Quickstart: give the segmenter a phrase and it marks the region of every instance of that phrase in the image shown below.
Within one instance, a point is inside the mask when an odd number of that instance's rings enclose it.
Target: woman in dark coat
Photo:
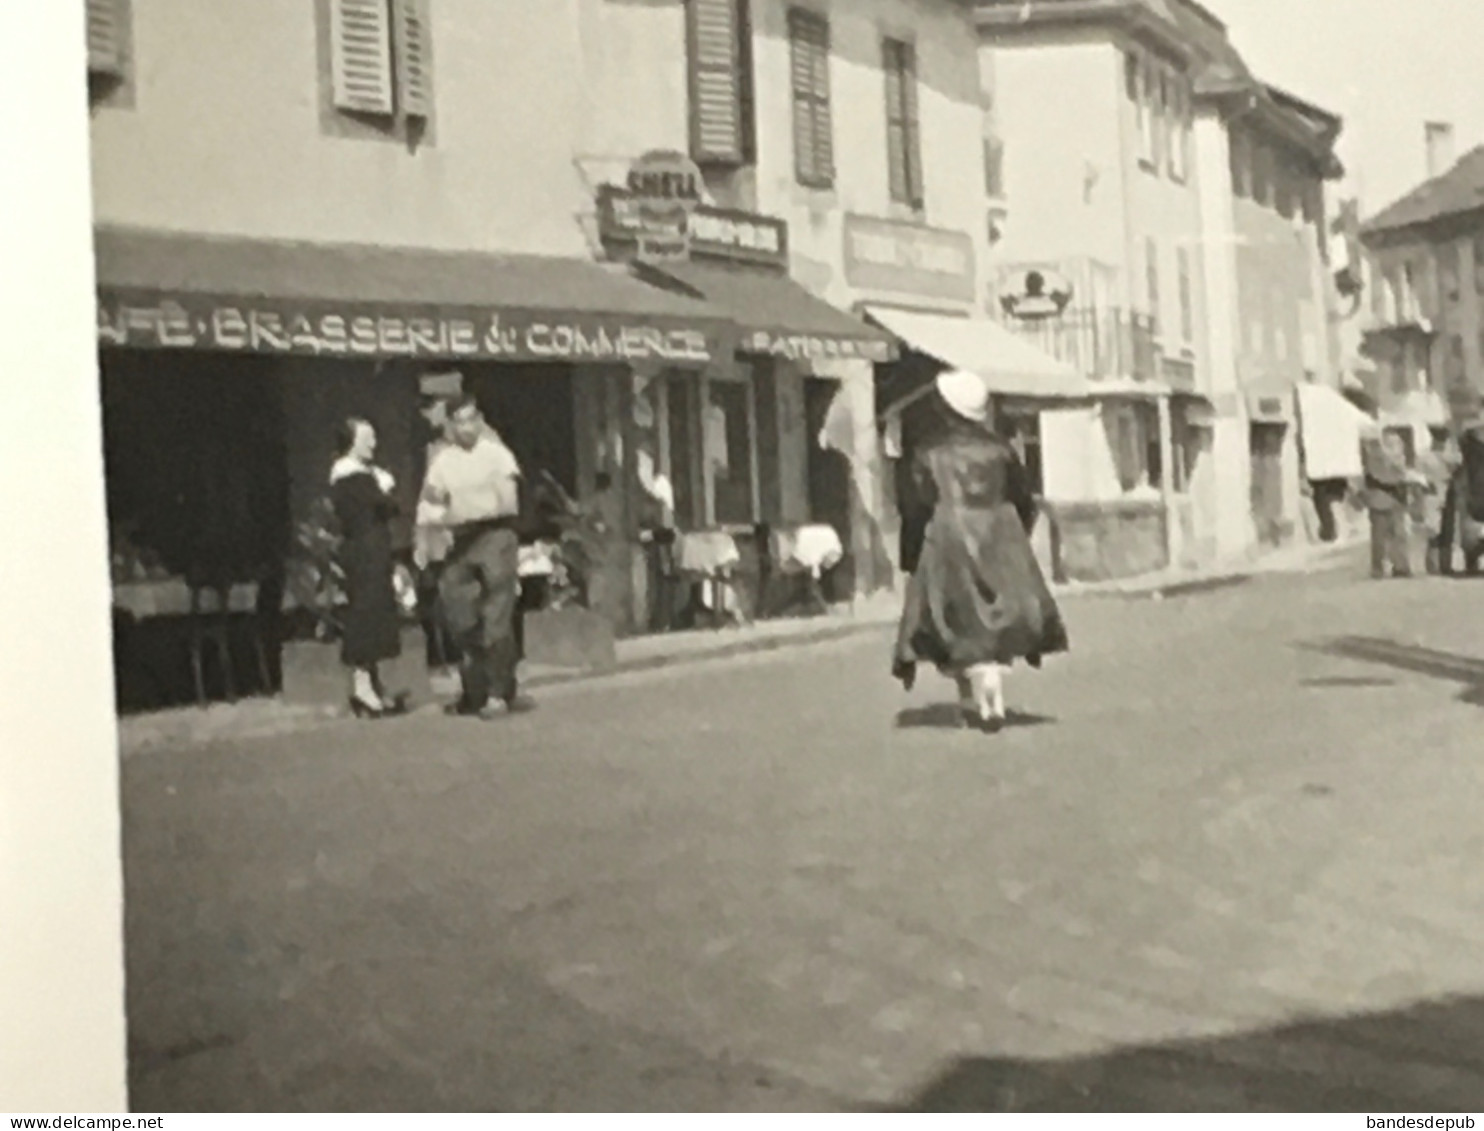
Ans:
[[[939,376],[929,409],[937,422],[909,446],[902,504],[904,568],[911,572],[892,665],[894,674],[910,689],[918,662],[930,662],[956,681],[965,716],[993,729],[1004,721],[1003,670],[1019,658],[1038,668],[1043,656],[1068,650],[1068,636],[1058,608],[1033,553],[1029,538],[1037,514],[1023,467],[1012,447],[989,428],[989,393],[979,377],[957,372]]]
[[[343,536],[338,560],[345,580],[347,602],[342,637],[342,661],[351,672],[350,708],[357,716],[375,718],[402,711],[402,704],[387,702],[377,666],[400,655],[400,612],[395,589],[390,523],[398,508],[390,495],[395,485],[390,474],[373,463],[377,434],[367,420],[351,418],[337,429],[337,457],[330,475],[330,498]]]

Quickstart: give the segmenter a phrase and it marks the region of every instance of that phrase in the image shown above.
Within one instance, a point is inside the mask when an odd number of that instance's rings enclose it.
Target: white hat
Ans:
[[[947,403],[958,415],[975,422],[986,422],[990,415],[990,393],[984,381],[974,374],[958,370],[948,370],[936,378],[936,388]]]

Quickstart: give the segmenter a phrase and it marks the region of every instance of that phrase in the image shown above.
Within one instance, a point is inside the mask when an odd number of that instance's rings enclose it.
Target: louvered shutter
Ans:
[[[829,70],[829,28],[826,22],[813,14],[796,10],[790,13],[791,80],[793,101],[793,123],[797,179],[801,184],[823,187],[833,183],[834,172]]]
[[[907,173],[907,201],[914,207],[920,207],[924,201],[921,138],[915,53],[914,48],[909,44],[902,44],[903,73],[902,77],[905,154]]]
[[[431,48],[431,27],[426,8],[427,0],[395,0],[396,33],[395,37],[396,59],[397,104],[405,117],[424,119],[431,117],[433,96]]]
[[[394,111],[394,89],[390,9],[387,0],[331,0],[331,22],[332,77],[334,104],[341,109],[360,113],[391,115]]]
[[[86,0],[86,23],[88,54],[88,70],[90,74],[111,77],[121,77],[123,73],[122,23],[118,0]]]
[[[815,146],[814,109],[812,97],[813,68],[810,45],[806,37],[805,22],[798,13],[791,13],[790,41],[793,125],[796,178],[802,185],[816,184],[818,159]]]
[[[739,164],[744,160],[740,71],[740,51],[737,0],[688,0],[691,91],[692,156],[699,162]]]
[[[821,184],[833,184],[835,173],[833,154],[833,134],[830,77],[830,42],[829,25],[822,19],[816,21],[813,31],[813,41],[811,45],[814,145],[816,157],[816,172]]]
[[[887,112],[888,172],[890,196],[893,201],[909,203],[906,126],[903,115],[903,72],[898,42],[889,40],[883,44],[883,68]]]

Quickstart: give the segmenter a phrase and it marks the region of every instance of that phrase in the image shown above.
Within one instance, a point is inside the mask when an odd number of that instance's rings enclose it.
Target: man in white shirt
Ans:
[[[421,498],[427,514],[448,530],[452,538],[438,586],[446,626],[460,647],[462,694],[449,713],[484,716],[492,697],[501,700],[510,713],[531,706],[517,695],[517,669],[520,656],[515,630],[519,589],[516,522],[519,512],[520,464],[487,422],[473,398],[465,395],[452,404],[449,419],[450,443],[436,452],[430,461]]]

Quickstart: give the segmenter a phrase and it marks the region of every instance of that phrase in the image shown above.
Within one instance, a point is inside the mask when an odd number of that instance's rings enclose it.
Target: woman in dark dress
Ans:
[[[402,702],[388,702],[377,666],[400,655],[400,612],[395,589],[390,522],[398,510],[391,496],[395,484],[390,474],[373,463],[377,433],[366,420],[351,418],[338,427],[336,439],[337,457],[330,474],[330,496],[342,536],[339,561],[345,581],[347,601],[342,637],[342,661],[351,673],[350,708],[359,717],[376,718],[403,710]]]
[[[918,661],[931,662],[956,682],[965,717],[994,730],[1005,720],[1003,673],[1018,658],[1038,668],[1043,656],[1068,650],[1068,636],[1058,608],[1033,553],[1029,538],[1037,513],[1023,467],[1010,444],[991,430],[989,394],[982,381],[974,375],[954,372],[940,376],[927,409],[933,421],[909,448],[902,504],[904,568],[911,572],[893,660],[893,673],[910,689]]]

